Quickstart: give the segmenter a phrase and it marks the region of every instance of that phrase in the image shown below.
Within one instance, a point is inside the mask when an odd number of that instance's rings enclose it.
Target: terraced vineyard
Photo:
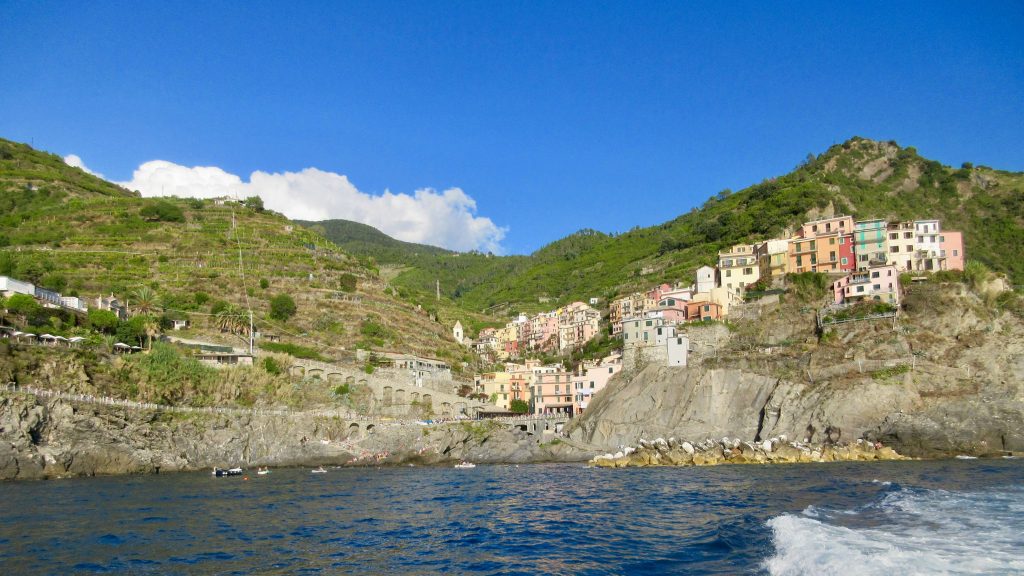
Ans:
[[[112,293],[131,305],[131,293],[144,286],[157,292],[163,312],[191,318],[194,336],[239,346],[244,343],[240,336],[220,333],[210,315],[220,300],[243,309],[252,308],[259,331],[318,350],[326,357],[344,357],[357,344],[390,351],[411,351],[457,361],[468,356],[450,337],[450,326],[434,320],[417,302],[399,300],[371,264],[349,255],[317,233],[289,222],[284,216],[239,203],[218,204],[211,200],[143,198],[64,164],[60,158],[0,139],[0,213],[0,273],[73,295],[92,298]],[[293,297],[298,312],[286,322],[269,319],[270,299],[281,293]]]

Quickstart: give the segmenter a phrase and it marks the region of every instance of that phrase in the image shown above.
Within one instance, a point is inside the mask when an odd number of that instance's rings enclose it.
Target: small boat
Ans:
[[[458,464],[454,465],[454,468],[475,468],[476,466],[474,463],[465,461],[463,461]]]
[[[243,469],[239,467],[227,469],[224,469],[215,467],[213,470],[212,475],[216,477],[231,476],[237,476],[242,475]]]
[[[311,473],[316,474],[322,474],[327,472],[326,468],[325,470],[322,466],[315,469],[311,470]]]
[[[259,468],[257,472],[258,475],[266,475],[270,473],[270,470],[267,468]]]

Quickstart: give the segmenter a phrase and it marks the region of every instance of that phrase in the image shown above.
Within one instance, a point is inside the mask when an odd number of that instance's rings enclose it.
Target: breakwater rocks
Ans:
[[[784,436],[760,442],[748,442],[726,438],[717,441],[709,439],[696,443],[671,438],[667,440],[660,438],[652,441],[640,440],[637,447],[627,447],[618,453],[600,455],[589,461],[592,466],[612,468],[662,466],[703,466],[723,464],[754,464],[892,460],[908,459],[890,448],[862,440],[843,445],[813,445],[790,441]]]

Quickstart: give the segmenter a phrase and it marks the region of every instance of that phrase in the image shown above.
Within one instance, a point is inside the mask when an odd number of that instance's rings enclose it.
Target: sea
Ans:
[[[277,469],[262,477],[249,470],[244,476],[216,478],[205,472],[0,483],[0,574],[522,574],[762,574],[793,575],[1024,574],[1024,461],[1012,459],[955,460],[667,468],[596,469],[577,464],[525,465],[480,465],[469,470],[448,467],[328,468],[325,474],[312,474],[309,468]]]

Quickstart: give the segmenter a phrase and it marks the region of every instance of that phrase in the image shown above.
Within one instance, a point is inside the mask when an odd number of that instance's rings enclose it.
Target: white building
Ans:
[[[61,304],[63,307],[85,312],[87,309],[87,302],[79,297],[69,296],[63,296],[61,299]]]
[[[702,266],[696,270],[696,293],[707,293],[716,287],[715,277],[716,277],[715,269],[709,266]]]
[[[6,276],[0,276],[0,294],[6,297],[16,294],[25,294],[35,297],[35,287],[33,284],[14,279]]]
[[[674,367],[686,366],[689,346],[689,341],[687,336],[677,333],[675,326],[665,324],[663,319],[658,317],[648,317],[623,321],[624,365],[632,366],[639,362],[649,362],[660,363],[666,366]]]
[[[456,321],[456,322],[453,328],[453,336],[456,341],[460,344],[464,344],[465,339],[463,327],[460,321]]]

